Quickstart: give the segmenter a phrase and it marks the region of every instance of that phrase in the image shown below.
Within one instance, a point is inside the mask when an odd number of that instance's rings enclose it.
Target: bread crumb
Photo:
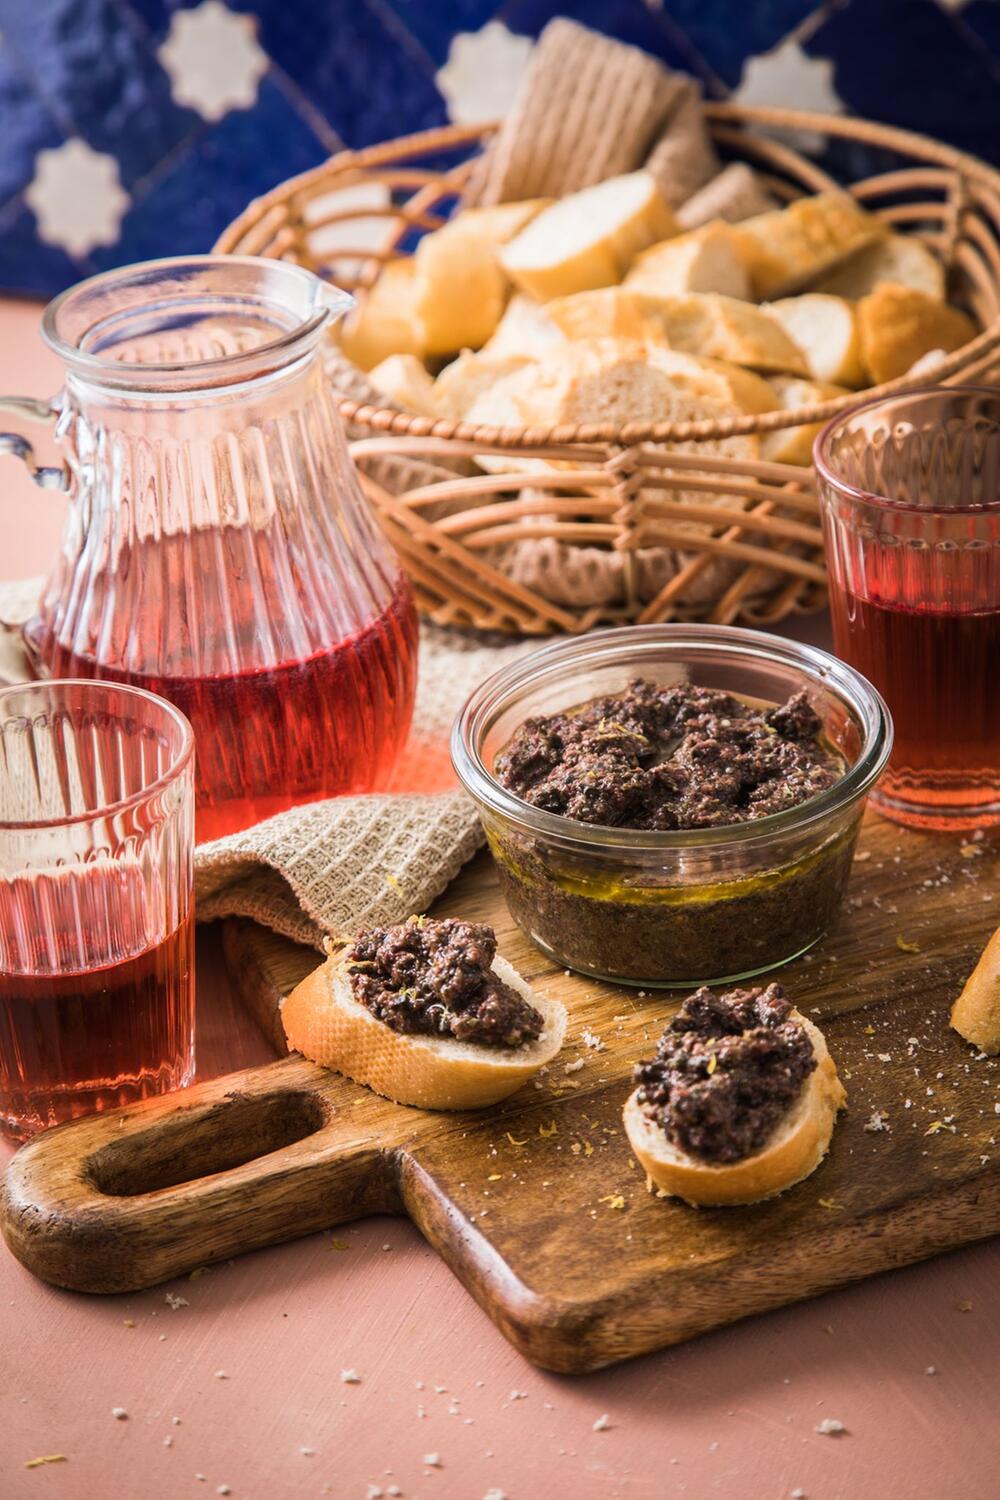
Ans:
[[[592,1030],[588,1028],[581,1031],[581,1039],[586,1046],[591,1049],[598,1052],[606,1050],[605,1044],[599,1036]]]
[[[52,1454],[50,1455],[39,1456],[25,1462],[23,1466],[27,1469],[33,1469],[45,1465],[59,1463],[68,1461],[67,1456],[62,1454]]]
[[[216,1493],[220,1495],[227,1496],[232,1493],[231,1486],[225,1483],[219,1484],[216,1489]]]
[[[370,1483],[367,1488],[366,1493],[366,1500],[380,1500],[384,1493],[382,1487],[374,1483]]]
[[[130,1318],[123,1319],[123,1325],[127,1328],[134,1328],[136,1325],[135,1320]]]
[[[584,1068],[584,1060],[582,1057],[564,1065],[564,1073],[568,1075],[578,1072]]]
[[[933,1365],[928,1365],[923,1372],[927,1376],[935,1376],[937,1373],[937,1368]]]
[[[126,1420],[128,1416],[127,1410],[125,1408],[116,1406],[112,1408],[112,1416],[118,1420]]]
[[[920,945],[914,942],[908,940],[901,934],[897,934],[895,941],[897,947],[901,952],[913,954],[921,951]]]
[[[592,1425],[593,1432],[600,1432],[608,1430],[613,1426],[608,1413],[603,1413]]]
[[[214,1378],[222,1380],[229,1378],[227,1372],[221,1369],[214,1372]]]
[[[303,1456],[315,1456],[316,1452],[314,1448],[307,1446],[300,1446],[299,1453]]]
[[[433,1452],[424,1455],[422,1460],[423,1464],[429,1467],[438,1468],[444,1467],[439,1453]]]
[[[956,1303],[955,1306],[955,1310],[965,1313],[972,1311],[973,1303],[969,1300],[964,1300]]]
[[[508,1500],[504,1491],[494,1487],[487,1491],[482,1500]]]
[[[840,1420],[832,1418],[824,1418],[814,1429],[818,1434],[825,1435],[837,1435],[844,1434],[848,1431],[845,1426]]]
[[[171,1417],[171,1423],[176,1426],[177,1425],[181,1425],[181,1418],[175,1415]]]
[[[513,1401],[527,1398],[528,1393],[524,1391],[511,1390],[509,1399]]]
[[[882,1110],[875,1110],[864,1125],[863,1129],[867,1132],[872,1133],[876,1133],[888,1131],[889,1127],[887,1113]]]
[[[340,1376],[342,1383],[353,1384],[361,1382],[361,1377],[357,1370],[353,1368],[341,1369]]]
[[[167,1292],[164,1298],[165,1303],[174,1311],[181,1307],[190,1305],[187,1299],[181,1296]]]

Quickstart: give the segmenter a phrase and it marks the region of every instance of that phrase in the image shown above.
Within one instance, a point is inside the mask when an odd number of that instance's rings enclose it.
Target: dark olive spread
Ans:
[[[790,1019],[792,1005],[779,985],[734,990],[718,995],[703,987],[690,996],[664,1031],[654,1059],[639,1063],[634,1071],[641,1103],[675,1146],[704,1161],[719,1164],[735,1162],[760,1150],[800,1093],[803,1084],[816,1066],[812,1045],[800,1022]]]
[[[844,773],[843,760],[820,740],[821,721],[801,691],[779,708],[755,708],[722,691],[687,684],[662,688],[639,678],[621,695],[600,698],[565,712],[526,720],[496,759],[495,774],[502,785],[533,806],[584,823],[648,830],[692,829],[747,822],[793,807],[834,784]]]
[[[489,926],[448,919],[415,918],[405,924],[361,931],[344,956],[353,996],[387,1026],[399,1032],[452,1038],[482,1046],[513,1048],[536,1039],[543,1029],[543,1015],[493,973],[491,966],[496,955],[496,936]]]

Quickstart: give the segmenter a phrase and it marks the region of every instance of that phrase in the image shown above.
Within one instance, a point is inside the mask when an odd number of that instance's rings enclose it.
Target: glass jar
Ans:
[[[197,829],[199,840],[231,832],[297,803],[382,785],[408,733],[415,684],[416,620],[410,587],[362,495],[320,357],[322,338],[352,300],[302,268],[266,259],[203,256],[147,262],[94,277],[57,297],[43,315],[43,336],[66,364],[65,386],[50,408],[36,403],[32,414],[56,417],[64,469],[37,469],[25,438],[0,434],[0,448],[24,456],[41,484],[71,489],[73,502],[57,560],[25,639],[44,673],[62,677],[96,677],[138,685],[169,699],[191,719],[197,742]],[[30,416],[32,403],[5,403]]]
[[[814,944],[833,922],[844,894],[865,799],[887,762],[892,728],[883,700],[857,672],[820,650],[750,630],[708,625],[658,625],[618,629],[557,642],[500,670],[472,694],[452,730],[452,755],[456,771],[477,804],[511,914],[531,938],[559,964],[604,980],[647,986],[683,987],[748,978],[791,960]],[[585,824],[535,808],[502,786],[491,772],[497,755],[526,718],[567,710],[599,696],[621,693],[637,676],[662,686],[686,683],[718,689],[755,704],[780,704],[803,688],[822,722],[822,734],[849,767],[835,785],[790,809],[753,821],[720,827],[661,832]]]

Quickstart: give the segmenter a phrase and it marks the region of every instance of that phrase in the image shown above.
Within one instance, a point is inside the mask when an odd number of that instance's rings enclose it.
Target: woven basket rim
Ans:
[[[948,381],[1000,348],[1000,315],[969,342],[946,356],[929,374],[902,377],[812,405],[738,417],[690,422],[565,424],[554,427],[500,427],[415,415],[338,395],[337,404],[343,417],[378,433],[472,443],[499,449],[529,450],[541,446],[576,444],[602,449],[629,448],[637,444],[712,440],[769,432],[827,421],[859,403]],[[907,155],[922,155],[924,165],[941,166],[995,193],[1000,208],[1000,171],[980,158],[922,134],[867,119],[772,106],[705,101],[705,115],[712,124],[760,125],[852,139]],[[389,139],[374,146],[337,153],[322,164],[286,180],[252,203],[221,235],[214,246],[214,253],[236,254],[242,234],[271,211],[302,193],[309,194],[336,172],[376,167],[379,162],[429,154],[481,142],[497,132],[499,121],[473,125],[448,125]]]

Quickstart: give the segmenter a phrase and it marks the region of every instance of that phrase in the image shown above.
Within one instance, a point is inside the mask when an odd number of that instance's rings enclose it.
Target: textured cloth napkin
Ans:
[[[324,937],[344,938],[364,924],[395,922],[426,908],[484,842],[475,807],[457,786],[448,761],[447,743],[453,718],[472,689],[505,662],[532,649],[534,642],[484,644],[482,640],[424,625],[421,635],[418,689],[411,735],[385,793],[336,798],[289,810],[240,833],[199,846],[195,853],[196,916],[201,922],[224,916],[244,916],[295,940],[322,948]],[[21,681],[31,673],[15,628],[32,613],[41,583],[36,581],[0,585],[0,644],[0,683]]]

